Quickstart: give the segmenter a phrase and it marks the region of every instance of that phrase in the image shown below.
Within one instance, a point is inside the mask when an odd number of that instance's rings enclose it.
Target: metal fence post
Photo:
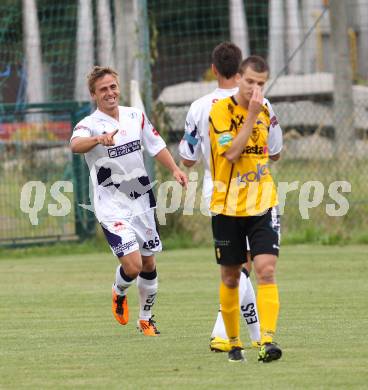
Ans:
[[[333,65],[334,77],[334,106],[333,121],[335,132],[335,150],[336,156],[340,159],[344,158],[347,159],[354,153],[355,134],[354,121],[354,108],[352,88],[352,71],[350,61],[350,55],[348,41],[348,24],[347,17],[348,11],[346,2],[339,0],[330,0],[330,15]]]
[[[89,171],[82,155],[73,154],[73,179],[74,195],[75,227],[76,233],[82,240],[92,236],[95,232],[95,227],[96,223],[94,213],[78,205],[83,204],[90,205],[89,186]],[[89,113],[91,107],[90,103],[77,103],[71,114],[72,129],[84,116]]]
[[[139,55],[139,79],[140,86],[143,91],[143,100],[147,116],[150,117],[152,108],[152,95],[151,64],[150,47],[149,24],[147,8],[147,0],[138,0],[138,29]],[[145,153],[144,157],[146,169],[152,183],[155,179],[154,159]]]

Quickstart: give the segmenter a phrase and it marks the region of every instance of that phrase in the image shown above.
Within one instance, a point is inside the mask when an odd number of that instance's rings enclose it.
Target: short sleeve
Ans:
[[[72,135],[70,140],[77,137],[91,137],[92,135],[92,131],[88,124],[86,120],[83,120],[80,122],[74,127]]]
[[[211,144],[215,143],[217,150],[218,154],[222,155],[224,153],[229,149],[232,144],[233,140],[236,136],[236,125],[232,118],[231,114],[221,102],[214,104],[211,110],[209,119],[210,125],[210,132]]]
[[[184,135],[179,145],[179,153],[181,157],[188,160],[197,161],[200,159],[201,147],[201,138],[199,132],[198,124],[195,120],[193,110],[193,106],[191,106],[187,114],[185,122],[185,128]]]
[[[269,101],[266,102],[267,106],[269,110],[270,116],[270,123],[268,143],[268,147],[269,155],[272,156],[277,154],[281,152],[283,145],[283,141],[282,130],[278,122],[277,118]]]
[[[143,144],[144,148],[148,153],[152,157],[156,155],[163,149],[166,147],[166,144],[158,132],[153,126],[152,124],[143,112],[141,112],[141,120],[142,136]]]

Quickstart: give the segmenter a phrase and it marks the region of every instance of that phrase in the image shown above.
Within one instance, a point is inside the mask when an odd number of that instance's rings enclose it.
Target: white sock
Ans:
[[[248,286],[247,281],[247,277],[245,273],[243,272],[241,272],[239,283],[239,303],[241,303],[242,299],[242,297],[244,297],[247,291]]]
[[[124,278],[121,274],[121,265],[119,265],[116,270],[115,281],[113,287],[116,293],[123,296],[126,295],[126,291],[131,285],[134,281],[136,279],[132,279],[124,274],[124,271],[122,271],[125,276]]]
[[[224,339],[228,339],[222,316],[221,310],[219,310],[218,313],[217,317],[211,336],[211,338],[215,337],[219,337]]]
[[[139,275],[137,278],[137,285],[139,293],[140,308],[139,315],[139,320],[149,320],[152,316],[151,309],[155,302],[158,288],[158,282],[157,275],[152,279],[146,279]],[[156,273],[156,271],[153,272]]]
[[[253,287],[250,278],[246,276],[242,271],[239,285],[240,297],[240,310],[242,318],[245,320],[248,329],[249,335],[252,341],[260,341],[260,326],[258,313],[256,303],[256,299]]]
[[[241,315],[247,325],[249,335],[252,341],[260,341],[260,327],[259,320],[256,303],[256,299],[253,287],[250,278],[246,276],[242,271],[239,283],[239,293],[240,309]],[[224,339],[228,338],[225,328],[222,316],[220,309],[212,332],[211,337],[220,337]]]

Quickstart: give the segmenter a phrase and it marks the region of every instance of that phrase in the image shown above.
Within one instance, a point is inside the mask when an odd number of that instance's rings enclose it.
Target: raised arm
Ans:
[[[73,153],[85,153],[89,151],[99,144],[106,146],[111,146],[115,145],[114,136],[118,131],[118,128],[112,132],[104,134],[98,136],[88,137],[76,137],[71,140],[70,146]]]
[[[248,113],[245,121],[243,125],[240,129],[237,135],[233,140],[231,146],[225,151],[224,155],[227,160],[232,163],[236,162],[239,158],[252,132],[254,124],[262,108],[263,99],[263,95],[261,89],[257,86],[253,89],[253,94],[251,99],[249,102]]]

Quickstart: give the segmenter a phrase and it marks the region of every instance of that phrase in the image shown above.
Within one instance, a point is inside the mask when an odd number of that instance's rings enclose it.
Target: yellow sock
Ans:
[[[231,346],[242,346],[240,339],[240,329],[239,318],[240,314],[239,301],[239,293],[238,288],[230,288],[226,286],[222,281],[220,287],[220,300],[222,316],[223,318],[225,327]]]
[[[266,285],[258,285],[257,298],[257,304],[259,316],[261,332],[261,344],[272,342],[274,334],[276,330],[280,304],[279,299],[278,288],[276,284],[270,284]]]

